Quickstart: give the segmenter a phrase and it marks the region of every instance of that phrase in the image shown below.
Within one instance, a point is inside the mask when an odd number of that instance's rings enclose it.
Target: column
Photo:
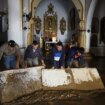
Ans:
[[[81,16],[79,26],[80,31],[79,38],[79,42],[81,48],[82,46],[85,50],[86,46],[86,16],[85,18],[86,11],[85,13],[86,9],[85,10],[86,7],[85,2],[87,1],[85,0],[79,0],[79,1],[81,5],[82,10],[81,8],[82,13],[81,11]],[[80,11],[79,10],[79,12],[80,12]]]
[[[79,30],[80,28],[79,40],[78,40],[80,47],[86,48],[86,33],[85,35],[86,31],[86,26],[85,28],[86,24],[85,26],[85,20],[81,20],[79,24],[79,28],[80,26]]]
[[[28,0],[23,0],[23,46],[26,47],[27,47],[28,41],[27,43],[28,39],[28,22],[26,16],[29,12],[28,7],[29,3],[28,5]]]
[[[21,0],[8,0],[8,29],[9,27],[8,32],[8,40],[12,40],[16,41],[16,42],[21,48],[23,46],[23,42],[22,29],[22,21],[21,8],[21,4],[20,6],[21,2],[20,4]]]

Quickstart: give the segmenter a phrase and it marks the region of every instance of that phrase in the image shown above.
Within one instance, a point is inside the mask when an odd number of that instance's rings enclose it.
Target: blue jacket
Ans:
[[[60,66],[64,66],[65,60],[65,54],[64,49],[63,47],[62,51],[58,51],[56,48],[52,48],[51,51],[52,54],[51,55],[52,66],[54,66],[54,61],[55,63],[54,57],[56,53],[61,53],[61,56],[59,61],[58,61],[60,64]]]
[[[67,60],[72,59],[74,59],[74,57],[77,52],[77,47],[71,47],[67,52]]]

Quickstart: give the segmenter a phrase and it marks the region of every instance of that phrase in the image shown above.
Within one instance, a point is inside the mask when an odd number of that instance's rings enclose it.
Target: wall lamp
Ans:
[[[28,23],[32,17],[32,12],[29,12],[29,14],[25,13],[23,13],[23,19],[24,17],[23,21],[23,25],[24,23],[25,25],[27,21]],[[24,30],[31,29],[26,27],[28,26],[24,25],[23,30]]]
[[[22,28],[24,29],[22,30],[26,30],[31,28],[27,28],[26,26]]]
[[[30,21],[30,20],[32,17],[32,12],[29,12],[29,14],[25,13],[23,13],[23,17],[26,17],[26,21]]]
[[[26,25],[24,28],[23,26],[23,30],[27,30],[27,29]]]

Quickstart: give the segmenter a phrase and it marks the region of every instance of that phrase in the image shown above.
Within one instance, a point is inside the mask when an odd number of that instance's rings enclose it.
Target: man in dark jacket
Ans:
[[[28,67],[35,66],[39,65],[39,59],[44,67],[45,65],[43,58],[42,52],[40,48],[37,46],[39,46],[37,41],[33,41],[33,43],[27,47],[26,51],[25,52],[25,59],[24,57],[25,61],[25,67],[30,66]]]
[[[64,56],[64,51],[63,46],[61,42],[58,42],[55,47],[56,48],[52,48],[52,56],[51,54],[52,58],[51,61],[52,59],[52,68],[64,68],[64,59],[65,61]]]
[[[78,49],[75,45],[70,45],[70,46],[67,52],[67,58],[66,63],[67,61],[67,67],[72,67],[73,64],[74,66],[74,67],[75,67],[79,66],[75,64],[76,65],[74,65],[75,57],[76,54]]]
[[[67,66],[70,67],[76,67],[77,68],[81,66],[79,65],[84,65],[84,63],[85,65],[83,56],[84,50],[85,49],[81,47],[71,46],[70,44],[70,47],[67,53]]]

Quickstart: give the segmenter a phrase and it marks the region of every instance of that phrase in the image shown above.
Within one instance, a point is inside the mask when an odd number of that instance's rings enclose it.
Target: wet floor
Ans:
[[[92,67],[97,68],[98,71],[105,86],[105,57],[94,57],[93,59],[87,60],[87,61],[89,65],[89,67]]]
[[[68,91],[42,91],[36,92],[27,96],[22,97],[13,101],[9,103],[1,104],[4,105],[104,105],[105,103],[105,91],[103,90],[85,91],[70,90]]]

